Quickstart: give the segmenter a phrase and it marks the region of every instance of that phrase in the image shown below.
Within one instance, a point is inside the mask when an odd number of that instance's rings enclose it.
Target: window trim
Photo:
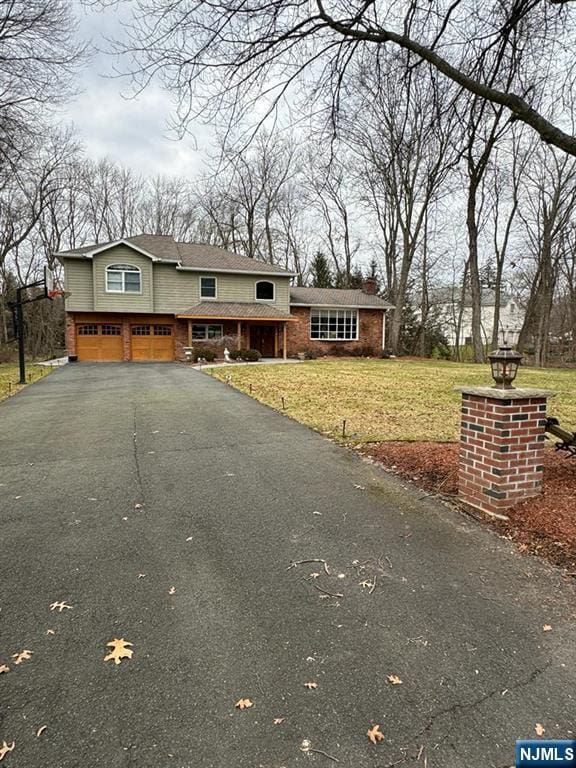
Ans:
[[[130,264],[124,264],[118,263],[107,265],[105,271],[105,293],[116,294],[142,295],[142,271],[140,267]],[[125,275],[127,271],[137,272],[139,276],[139,283],[140,287],[138,291],[125,291]],[[110,272],[120,273],[122,277],[122,290],[110,289],[108,283],[108,279]]]
[[[359,341],[360,335],[360,317],[358,308],[345,308],[336,306],[332,307],[323,306],[319,307],[310,307],[309,322],[309,337],[310,341],[321,342],[329,342],[331,343]],[[325,312],[335,312],[333,311],[350,313],[354,312],[356,316],[356,336],[349,338],[318,338],[312,336],[312,317],[314,312],[322,313]]]
[[[213,341],[219,341],[224,337],[224,333],[223,329],[224,327],[222,323],[196,323],[192,322],[192,342]],[[193,332],[194,326],[201,326],[205,328],[205,336],[201,339],[195,339],[193,336]],[[215,327],[216,326],[221,329],[221,333],[220,337],[210,338],[207,334],[207,330],[209,326]]]
[[[256,280],[254,288],[254,297],[255,301],[264,302],[276,302],[276,284],[271,280]],[[273,297],[270,299],[266,299],[258,298],[257,293],[258,285],[262,283],[266,283],[272,285],[273,289]]]
[[[199,294],[200,300],[213,301],[217,300],[218,296],[218,278],[214,276],[208,275],[199,276]],[[214,280],[215,290],[215,296],[204,296],[202,293],[202,281],[206,279]]]

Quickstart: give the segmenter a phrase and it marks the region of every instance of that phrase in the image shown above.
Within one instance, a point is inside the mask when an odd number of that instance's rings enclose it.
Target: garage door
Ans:
[[[131,326],[132,361],[173,361],[174,355],[173,326],[168,324],[145,324]]]
[[[76,326],[77,336],[77,355],[80,361],[121,361],[123,357],[122,352],[122,344],[121,325],[111,324],[80,324]]]

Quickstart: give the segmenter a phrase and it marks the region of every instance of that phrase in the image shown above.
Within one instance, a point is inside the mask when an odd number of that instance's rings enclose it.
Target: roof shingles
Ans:
[[[255,319],[292,320],[296,319],[288,313],[284,312],[270,305],[264,304],[245,302],[233,302],[203,301],[175,315],[180,318],[196,318],[201,319],[208,318],[231,319]]]
[[[305,288],[301,287],[291,287],[290,292],[290,302],[295,305],[312,306],[330,306],[365,307],[377,309],[383,309],[394,308],[391,304],[376,295],[366,293],[358,289]]]

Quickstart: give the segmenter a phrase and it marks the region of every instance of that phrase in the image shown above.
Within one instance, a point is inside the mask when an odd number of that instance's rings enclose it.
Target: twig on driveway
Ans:
[[[320,592],[330,597],[337,598],[343,598],[344,596],[343,594],[339,593],[332,593],[325,590],[320,587],[316,584],[305,579],[304,580]]]
[[[328,569],[327,562],[323,559],[317,558],[313,558],[315,559],[310,559],[298,561],[292,561],[286,570],[290,570],[290,569],[302,564],[317,563],[322,563],[325,571],[328,576],[331,575]]]

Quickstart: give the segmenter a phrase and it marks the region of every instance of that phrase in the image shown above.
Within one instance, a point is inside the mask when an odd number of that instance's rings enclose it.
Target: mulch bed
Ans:
[[[544,463],[545,470],[542,495],[519,504],[507,511],[508,521],[498,520],[457,502],[458,448],[457,443],[384,442],[364,445],[359,449],[362,455],[368,456],[382,464],[387,470],[412,481],[427,492],[451,501],[479,520],[516,541],[520,551],[537,554],[566,569],[571,575],[576,576],[576,459],[565,458],[563,454],[551,448],[546,449]]]

